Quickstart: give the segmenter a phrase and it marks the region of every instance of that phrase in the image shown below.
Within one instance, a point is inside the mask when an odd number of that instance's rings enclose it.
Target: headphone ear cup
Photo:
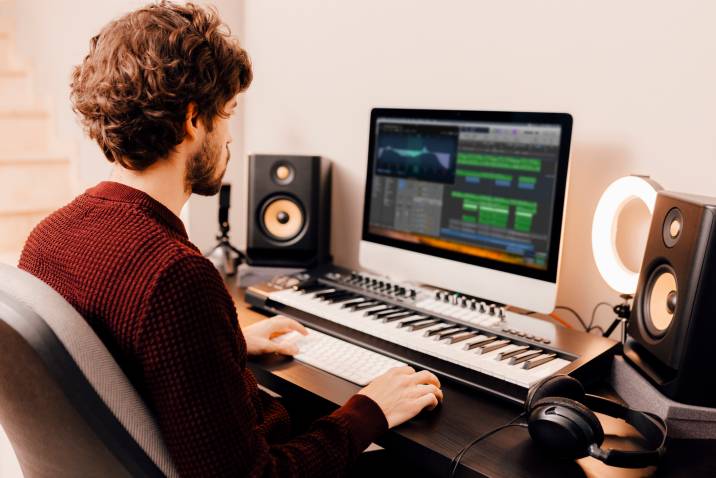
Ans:
[[[560,397],[545,397],[533,403],[533,407],[528,419],[528,428],[530,435],[535,442],[555,455],[567,459],[578,459],[588,455],[589,446],[593,444],[601,445],[604,439],[604,432],[600,422],[592,411],[581,403],[571,399]]]
[[[558,374],[546,378],[532,386],[528,391],[525,403],[527,414],[531,413],[535,403],[540,400],[547,397],[562,397],[577,401],[582,401],[585,395],[585,391],[581,383],[573,377],[563,374]]]

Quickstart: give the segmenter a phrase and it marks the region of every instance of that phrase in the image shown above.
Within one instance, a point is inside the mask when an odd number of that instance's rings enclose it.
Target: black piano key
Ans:
[[[392,311],[396,311],[399,309],[395,306],[387,305],[383,306],[383,307],[365,312],[364,314],[365,316],[369,316],[384,312]]]
[[[320,299],[326,296],[328,296],[337,292],[335,288],[330,288],[326,290],[318,292],[314,294],[314,298]]]
[[[314,292],[318,292],[323,290],[332,289],[332,287],[326,286],[322,284],[316,283],[315,283],[304,287],[302,287],[298,289],[301,293],[306,294]]]
[[[468,343],[466,344],[464,348],[466,350],[471,350],[475,348],[494,341],[497,340],[497,336],[490,336],[488,337],[474,342]]]
[[[343,301],[351,299],[355,297],[357,295],[352,292],[344,292],[343,294],[339,294],[331,296],[327,298],[324,298],[329,302],[334,303]]]
[[[353,306],[357,306],[357,305],[365,303],[366,301],[370,301],[371,300],[362,296],[357,296],[356,298],[348,300],[341,305],[341,308],[347,308]]]
[[[349,307],[352,311],[358,311],[380,305],[382,305],[382,302],[375,300],[370,300],[366,302],[363,302],[355,306]]]
[[[517,365],[535,357],[542,355],[543,351],[539,349],[535,350],[530,350],[520,355],[511,358],[508,365]]]
[[[328,300],[329,303],[336,304],[341,304],[354,300],[356,297],[355,293],[341,297],[335,297],[331,299]]]
[[[544,355],[540,357],[536,357],[527,361],[523,365],[523,369],[532,369],[551,361],[555,359],[557,354],[552,353],[550,354]]]
[[[504,347],[512,343],[508,340],[504,339],[505,340],[501,340],[495,341],[478,348],[478,354],[485,354]]]
[[[450,337],[449,342],[449,344],[453,344],[458,343],[463,341],[477,336],[481,334],[478,332],[469,332],[467,333],[466,333]]]
[[[335,297],[329,300],[329,302],[334,303],[345,303],[345,302],[354,300],[357,296],[355,293],[351,293],[342,297],[338,297],[338,298]]]
[[[463,327],[460,327],[454,330],[447,330],[443,332],[437,334],[436,339],[437,341],[442,340],[460,333],[467,331],[467,329]]]
[[[339,298],[343,297],[347,295],[352,295],[352,293],[345,291],[341,290],[337,290],[337,291],[323,295],[320,295],[319,299],[322,300],[330,300],[335,298]]]
[[[521,354],[526,351],[531,347],[527,345],[523,346],[521,346],[511,351],[507,352],[502,352],[497,355],[496,360],[501,361],[515,356]]]
[[[374,319],[381,319],[386,317],[391,316],[397,313],[402,313],[407,312],[406,309],[403,309],[399,307],[395,307],[392,309],[387,309],[371,315],[374,315]]]
[[[430,330],[425,333],[424,336],[428,337],[433,336],[440,333],[449,331],[450,330],[462,328],[459,326],[454,324],[450,324],[440,328]]]
[[[413,316],[415,313],[411,311],[404,311],[406,312],[401,312],[387,316],[383,317],[383,322],[387,323]]]
[[[421,316],[410,320],[405,320],[399,323],[397,327],[408,327],[412,331],[419,330],[430,326],[435,325],[441,322],[441,320],[428,317],[429,316]]]

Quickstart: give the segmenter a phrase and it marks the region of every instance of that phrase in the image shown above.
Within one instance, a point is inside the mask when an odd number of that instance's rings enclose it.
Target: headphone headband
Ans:
[[[593,443],[589,448],[589,455],[602,461],[607,465],[621,467],[640,468],[655,464],[664,455],[667,435],[667,426],[661,418],[651,413],[633,410],[613,400],[590,394],[585,394],[582,403],[594,411],[623,420],[636,429],[644,438],[650,450],[642,451],[632,451],[613,449],[604,449]]]

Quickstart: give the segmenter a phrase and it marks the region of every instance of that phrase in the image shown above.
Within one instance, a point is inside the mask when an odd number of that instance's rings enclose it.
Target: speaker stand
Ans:
[[[716,439],[716,408],[689,405],[674,401],[664,395],[628,361],[623,356],[615,356],[613,362],[610,379],[610,384],[623,400],[632,408],[653,413],[665,419],[669,428],[669,437],[683,439]]]

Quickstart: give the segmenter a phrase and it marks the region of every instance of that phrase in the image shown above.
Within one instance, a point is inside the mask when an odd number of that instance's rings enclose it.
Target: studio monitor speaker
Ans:
[[[631,338],[624,352],[664,394],[677,401],[694,405],[716,406],[716,199],[664,191],[658,193],[628,329]]]
[[[330,162],[326,159],[316,156],[276,155],[257,155],[249,155],[248,172],[249,179],[247,263],[257,266],[292,267],[308,268],[329,261],[331,178]]]

